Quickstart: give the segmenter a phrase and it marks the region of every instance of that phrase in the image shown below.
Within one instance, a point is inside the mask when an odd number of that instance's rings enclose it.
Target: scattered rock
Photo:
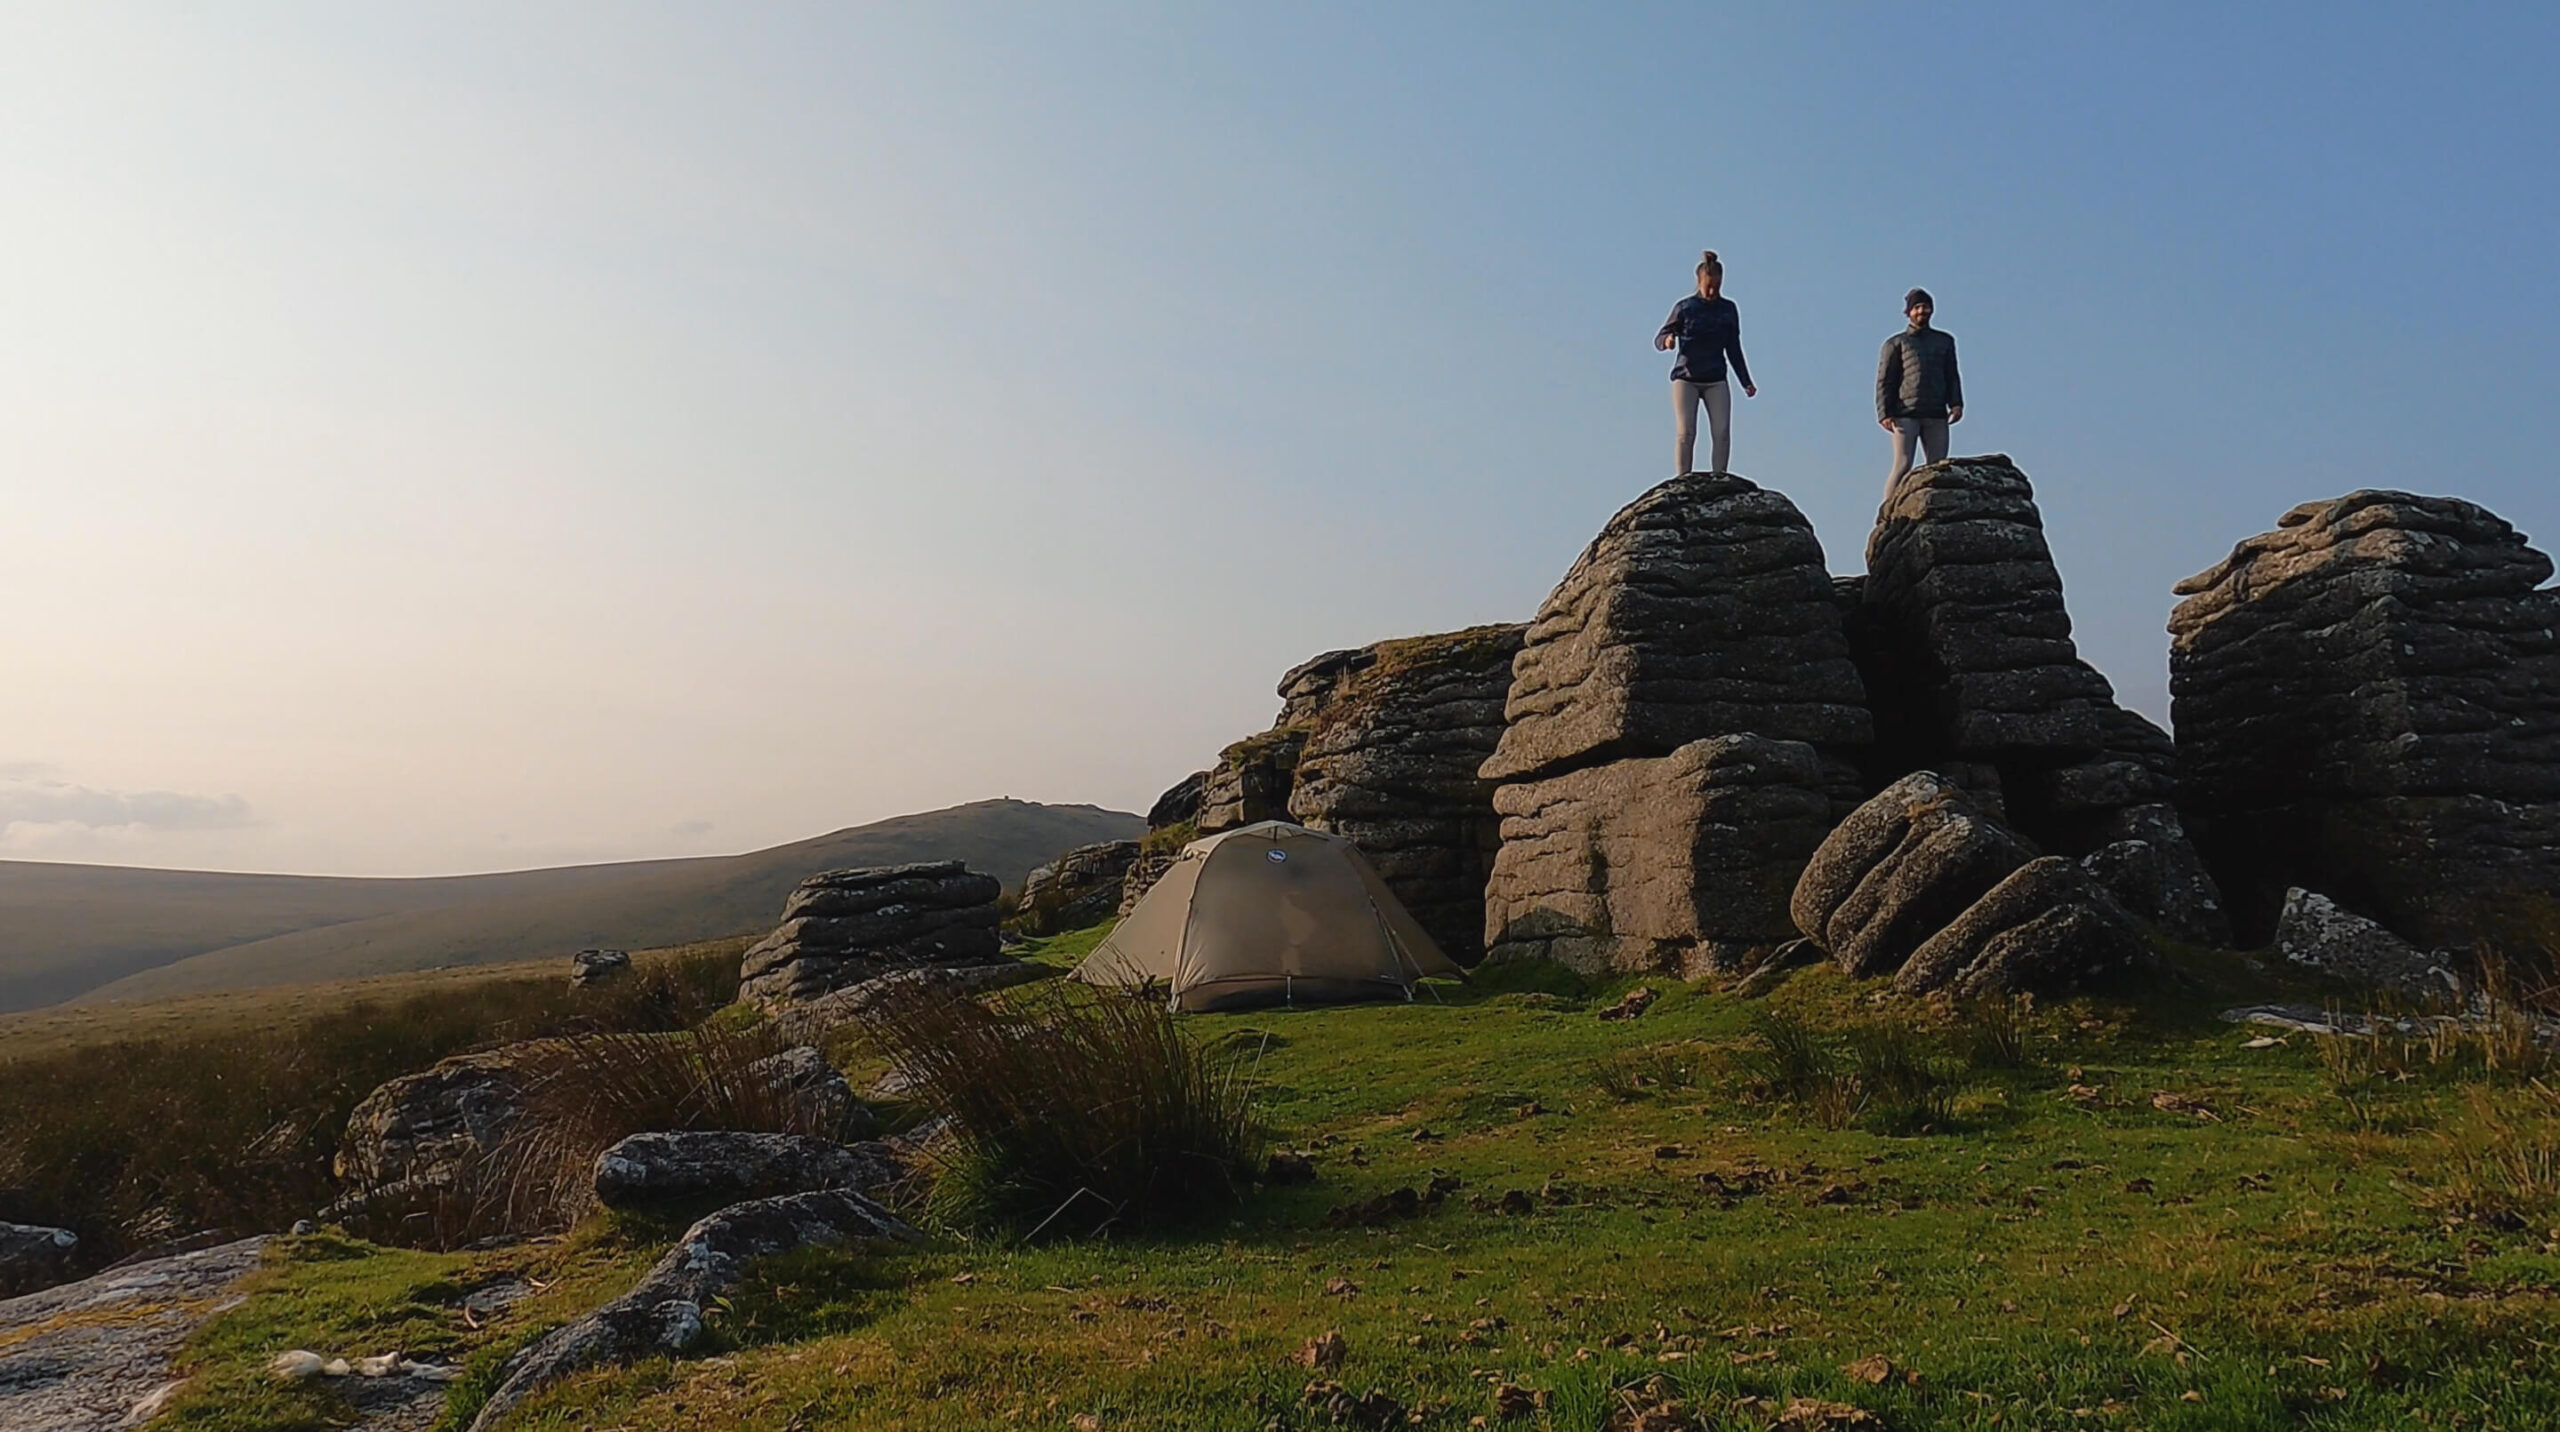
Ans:
[[[896,1181],[904,1171],[899,1161],[879,1142],[846,1146],[802,1135],[725,1131],[667,1131],[636,1133],[616,1143],[597,1158],[593,1185],[599,1202],[614,1209],[666,1208],[717,1198],[726,1202],[827,1189],[875,1192]]]
[[[1745,968],[1793,937],[1787,901],[1806,862],[1831,826],[1834,804],[1825,758],[1811,745],[1746,734],[1695,740],[1666,756],[1629,759],[1500,788],[1493,804],[1502,817],[1501,844],[1483,900],[1490,959],[1547,958],[1587,973],[1662,972],[1688,978]]]
[[[1504,705],[1525,627],[1512,623],[1384,642],[1353,651],[1330,653],[1293,671],[1282,682],[1283,723],[1303,722],[1311,732],[1298,756],[1287,807],[1291,820],[1355,841],[1390,888],[1450,957],[1473,965],[1484,949],[1486,881],[1501,839],[1491,783],[1477,773],[1502,736]]]
[[[1031,871],[1025,880],[1012,922],[1024,935],[1043,935],[1090,926],[1116,914],[1129,869],[1140,856],[1140,841],[1123,840],[1082,845]]]
[[[2417,996],[2445,996],[2458,993],[2459,983],[2446,967],[2447,959],[2424,952],[2374,921],[2345,909],[2325,896],[2297,887],[2287,890],[2274,937],[2274,947],[2288,962],[2345,980]]]
[[[63,1279],[79,1242],[76,1233],[61,1228],[0,1222],[0,1297],[13,1297],[54,1285]]]
[[[1323,1381],[1309,1384],[1302,1393],[1302,1404],[1322,1413],[1331,1425],[1373,1429],[1384,1429],[1403,1426],[1413,1416],[1403,1403],[1381,1390],[1374,1388],[1355,1396],[1337,1382]]]
[[[629,952],[616,949],[584,949],[571,956],[572,970],[568,981],[573,989],[628,977],[633,969]]]
[[[1347,1342],[1338,1330],[1330,1330],[1307,1340],[1296,1353],[1295,1360],[1299,1365],[1312,1370],[1326,1369],[1341,1365],[1347,1357]]]
[[[735,1287],[753,1260],[807,1246],[919,1243],[922,1237],[868,1198],[845,1190],[827,1190],[743,1202],[702,1219],[625,1295],[535,1342],[507,1364],[505,1378],[471,1423],[471,1432],[489,1432],[532,1392],[576,1371],[645,1356],[684,1353],[704,1334],[703,1306]]]
[[[2335,892],[2418,945],[2458,949],[2518,918],[2532,893],[2560,889],[2560,590],[2548,587],[2554,564],[2493,512],[2458,499],[2367,489],[2289,510],[2274,531],[2243,540],[2221,564],[2178,585],[2170,669],[2180,768],[2180,803],[2223,884],[2243,938],[2262,939],[2279,920],[2284,891],[2296,887]]]
[[[1596,1018],[1605,1021],[1623,1021],[1638,1018],[1659,998],[1658,992],[1649,986],[1640,986],[1626,993],[1616,1004],[1597,1012]]]
[[[743,1072],[774,1089],[790,1094],[802,1104],[809,1127],[835,1142],[854,1142],[877,1134],[878,1117],[856,1097],[842,1074],[831,1066],[816,1046],[799,1045],[750,1063]]]
[[[801,883],[786,903],[781,926],[745,954],[740,998],[775,1005],[809,1000],[897,969],[983,965],[1000,961],[996,879],[968,872],[959,860],[825,872]]]

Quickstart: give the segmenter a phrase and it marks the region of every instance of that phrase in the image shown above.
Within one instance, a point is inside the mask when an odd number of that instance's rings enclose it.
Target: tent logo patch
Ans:
[[[1284,849],[1274,848],[1266,852],[1266,859],[1273,863],[1283,863],[1289,858],[1287,853]]]

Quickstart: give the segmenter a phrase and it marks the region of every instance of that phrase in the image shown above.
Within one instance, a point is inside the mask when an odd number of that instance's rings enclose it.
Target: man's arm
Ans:
[[[1889,424],[1893,416],[1892,409],[1901,385],[1901,345],[1898,337],[1886,340],[1881,353],[1876,383],[1876,404],[1879,421]]]
[[[1946,356],[1947,398],[1950,421],[1960,421],[1964,403],[1955,343],[1950,335],[1947,342]]]

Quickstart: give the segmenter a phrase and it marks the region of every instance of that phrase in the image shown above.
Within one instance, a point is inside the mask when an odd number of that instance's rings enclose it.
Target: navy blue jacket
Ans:
[[[1679,301],[1656,336],[1675,335],[1679,339],[1678,359],[1669,376],[1704,385],[1726,381],[1728,357],[1734,374],[1747,387],[1753,385],[1740,343],[1738,310],[1732,301],[1721,297],[1711,300],[1692,295]]]

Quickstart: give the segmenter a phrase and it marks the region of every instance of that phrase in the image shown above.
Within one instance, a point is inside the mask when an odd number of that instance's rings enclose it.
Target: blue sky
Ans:
[[[1528,614],[1601,521],[1670,469],[1666,363],[1649,341],[1703,246],[1722,252],[1762,396],[1738,404],[1735,468],[1801,504],[1840,571],[1856,571],[1887,457],[1869,410],[1873,360],[1908,285],[1927,284],[1964,349],[1969,405],[1957,451],[2008,451],[2036,480],[2084,651],[2137,707],[2163,716],[2168,589],[2298,502],[2377,485],[2473,497],[2549,545],[2560,532],[2541,419],[2553,406],[2559,20],[2547,7],[1897,6],[689,7],[598,5],[20,7],[0,31],[0,482],[12,514],[0,576],[0,856],[403,874],[740,848],[987,794],[1141,807],[1158,789],[1269,719],[1278,672],[1317,649]]]

